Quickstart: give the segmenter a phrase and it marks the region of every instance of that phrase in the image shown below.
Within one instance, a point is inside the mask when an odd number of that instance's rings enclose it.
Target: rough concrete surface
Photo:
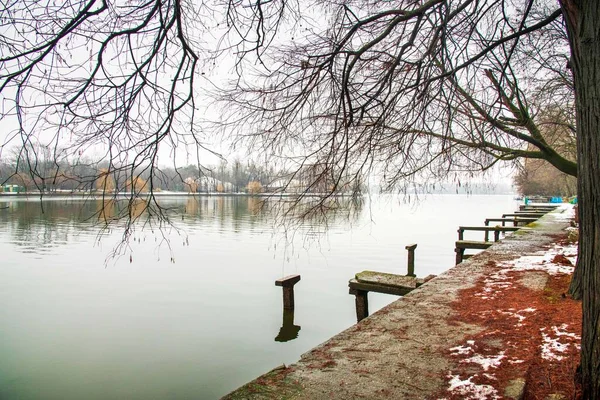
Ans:
[[[568,226],[570,220],[562,214],[566,209],[560,209],[546,215],[525,229],[518,231],[484,251],[446,272],[303,355],[298,362],[288,367],[282,367],[262,376],[224,397],[226,399],[414,399],[436,398],[443,388],[445,372],[451,369],[454,362],[447,354],[447,349],[461,345],[467,336],[478,333],[483,327],[461,323],[450,322],[453,311],[451,304],[461,290],[472,286],[489,271],[484,265],[490,260],[508,260],[523,255],[536,253],[554,241],[554,236]],[[525,379],[501,390],[507,398],[521,398]],[[523,278],[525,284],[535,288],[544,288],[544,275],[531,273]]]

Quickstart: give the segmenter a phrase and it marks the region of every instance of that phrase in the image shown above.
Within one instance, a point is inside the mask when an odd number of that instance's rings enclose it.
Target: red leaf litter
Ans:
[[[550,395],[562,395],[564,399],[580,399],[580,393],[575,384],[574,376],[579,360],[581,329],[581,303],[573,300],[567,294],[568,288],[577,253],[577,245],[560,239],[555,245],[541,253],[501,262],[489,261],[486,266],[488,273],[472,288],[462,291],[454,305],[456,314],[451,323],[467,323],[483,327],[482,331],[467,338],[463,344],[448,349],[448,355],[458,363],[458,368],[447,373],[448,390],[439,397],[449,399],[502,399],[507,397],[505,390],[519,378],[526,377],[525,399],[545,399]],[[535,287],[527,283],[532,277],[542,284]]]

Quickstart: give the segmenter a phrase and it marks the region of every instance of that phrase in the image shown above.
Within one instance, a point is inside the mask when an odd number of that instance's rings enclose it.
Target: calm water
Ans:
[[[99,237],[99,227],[88,217],[98,210],[99,202],[64,199],[37,200],[0,199],[0,399],[215,399],[276,366],[296,361],[302,353],[355,323],[354,300],[348,293],[347,281],[364,268],[405,274],[406,266],[405,244],[417,243],[416,270],[418,275],[439,274],[453,265],[457,225],[482,225],[483,219],[516,209],[512,196],[433,195],[415,205],[406,205],[391,197],[366,198],[360,213],[354,218],[331,218],[327,230],[321,225],[305,226],[287,235],[272,233],[272,216],[260,208],[254,198],[234,197],[163,200],[164,204],[173,207],[173,218],[180,229],[138,229],[121,257],[109,257],[121,240],[123,231],[117,227]],[[273,281],[288,274],[301,274],[302,280],[296,286],[296,309],[291,331],[298,338],[284,342],[275,340],[282,326],[282,292]],[[370,294],[371,313],[395,299],[391,296]]]

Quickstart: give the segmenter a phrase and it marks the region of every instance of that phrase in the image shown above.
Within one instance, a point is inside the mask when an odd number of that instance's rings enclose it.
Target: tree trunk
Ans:
[[[600,400],[600,2],[596,0],[561,0],[570,40],[572,60],[572,70],[574,75],[576,98],[577,127],[578,171],[578,195],[580,228],[579,243],[579,253],[575,278],[579,280],[581,294],[583,310],[581,361],[583,399]]]
[[[582,269],[578,266],[580,261],[578,261],[570,283],[569,290],[568,292],[571,297],[576,300],[582,300],[582,280],[581,273]]]

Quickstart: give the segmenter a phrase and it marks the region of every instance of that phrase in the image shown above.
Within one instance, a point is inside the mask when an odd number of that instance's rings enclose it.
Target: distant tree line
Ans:
[[[181,167],[147,168],[139,167],[132,171],[106,161],[95,161],[82,157],[73,160],[66,157],[55,157],[55,151],[39,146],[32,152],[21,151],[0,159],[0,188],[6,185],[18,185],[26,191],[36,191],[47,193],[62,191],[105,192],[109,193],[122,192],[142,193],[156,191],[191,192],[229,192],[236,193],[245,192],[253,194],[264,192],[297,192],[320,193],[329,191],[333,185],[341,185],[317,165],[307,165],[299,172],[290,173],[285,170],[268,165],[261,165],[254,162],[237,159],[232,162],[222,161],[216,166],[189,165]],[[360,185],[353,181],[353,185],[346,184],[346,191],[356,192],[361,190]]]
[[[267,166],[261,166],[251,162],[244,163],[239,160],[229,163],[225,161],[214,167],[206,167],[198,165],[189,165],[179,168],[167,167],[152,171],[142,168],[130,171],[112,165],[107,161],[97,162],[84,158],[74,160],[37,157],[35,161],[28,160],[26,154],[16,154],[8,159],[0,159],[0,186],[11,185],[18,185],[29,191],[53,192],[58,191],[92,191],[104,190],[108,192],[119,191],[132,191],[141,192],[157,190],[181,192],[198,191],[217,191],[244,192],[248,190],[249,184],[252,191],[257,192],[257,188],[268,187],[269,183],[277,179],[283,172]],[[215,183],[212,187],[203,187],[198,182],[203,178],[208,178]]]

